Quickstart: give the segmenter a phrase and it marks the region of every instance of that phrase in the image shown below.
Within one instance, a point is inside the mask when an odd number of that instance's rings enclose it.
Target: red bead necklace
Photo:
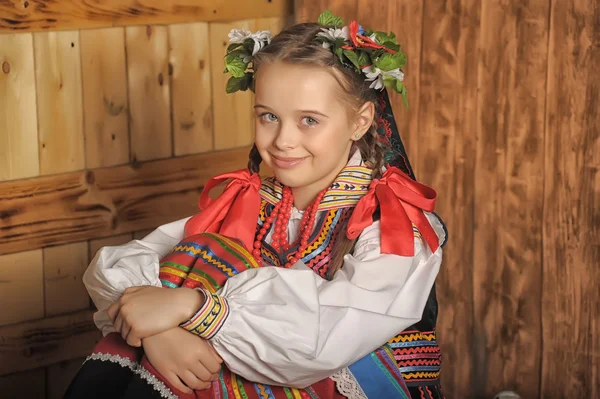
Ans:
[[[293,205],[293,195],[290,187],[284,187],[281,200],[275,206],[271,214],[267,217],[265,222],[259,232],[254,243],[253,256],[261,263],[261,253],[262,241],[267,234],[274,220],[275,222],[275,228],[273,233],[271,246],[278,252],[286,252],[291,246],[288,241],[287,234],[288,225]],[[319,205],[327,190],[328,189],[324,189],[307,208],[304,213],[301,223],[300,230],[300,240],[298,249],[287,256],[287,263],[283,266],[288,268],[301,259],[302,255],[308,246],[308,242],[315,220]]]

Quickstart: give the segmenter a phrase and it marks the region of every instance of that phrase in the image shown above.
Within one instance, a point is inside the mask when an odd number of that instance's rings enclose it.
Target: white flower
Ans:
[[[251,37],[252,33],[243,29],[240,30],[236,29],[232,29],[228,35],[228,36],[230,40],[229,41],[233,43],[240,43],[244,41],[246,39]]]
[[[255,33],[250,36],[254,41],[254,46],[253,50],[252,55],[254,55],[263,48],[271,42],[271,31],[267,30],[268,31],[259,31]]]
[[[240,30],[236,29],[232,29],[228,35],[230,42],[235,43],[243,43],[246,39],[251,39],[254,41],[254,45],[252,55],[254,55],[263,48],[271,42],[271,31],[259,31],[255,33],[242,29]]]
[[[373,81],[369,87],[378,90],[382,90],[384,86],[384,77],[388,76],[400,81],[404,81],[404,75],[402,71],[398,68],[388,71],[383,71],[376,67],[370,66],[363,69],[363,72],[366,76],[366,81]]]
[[[323,37],[327,39],[327,41],[332,43],[335,42],[338,38],[342,38],[346,41],[350,41],[350,35],[348,27],[344,27],[340,29],[338,28],[321,28],[321,32],[317,33],[317,36]],[[324,48],[329,48],[329,46],[327,47]]]

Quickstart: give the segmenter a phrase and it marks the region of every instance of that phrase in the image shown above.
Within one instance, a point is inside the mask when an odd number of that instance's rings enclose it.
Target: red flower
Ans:
[[[356,48],[360,48],[383,49],[390,53],[395,54],[395,51],[391,50],[384,46],[377,43],[368,37],[363,35],[358,34],[359,29],[359,25],[356,21],[352,21],[349,26],[350,33],[350,37],[355,47]]]

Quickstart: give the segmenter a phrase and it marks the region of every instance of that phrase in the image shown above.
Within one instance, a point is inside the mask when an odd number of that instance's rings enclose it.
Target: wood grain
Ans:
[[[442,2],[429,0],[424,5],[419,117],[419,154],[417,166],[420,180],[436,189],[438,193],[436,210],[447,223],[450,238],[444,252],[444,259],[437,283],[437,290],[440,307],[438,322],[438,337],[443,353],[442,380],[447,396],[451,398],[463,398],[472,397],[472,368],[473,348],[479,348],[478,336],[473,334],[473,272],[472,268],[474,187],[475,183],[475,154],[477,98],[477,53],[479,33],[480,2],[473,0],[453,0]]]
[[[128,233],[100,239],[90,240],[89,251],[89,256],[90,260],[94,258],[99,249],[106,246],[116,246],[128,243],[133,238],[131,233]]]
[[[170,46],[169,61],[172,89],[171,97],[172,101],[174,155],[178,156],[206,152],[213,149],[213,121],[211,91],[211,70],[209,42],[209,29],[207,23],[186,24],[170,25],[168,29]]]
[[[78,242],[69,244],[45,248],[43,249],[44,257],[44,293],[45,317],[53,316],[89,308],[89,297],[82,281],[82,276],[89,263],[88,250],[88,242]],[[22,292],[21,296],[29,295],[29,293]]]
[[[586,0],[552,1],[550,29],[548,73],[547,77],[544,190],[543,233],[543,266],[542,320],[543,344],[540,397],[574,398],[581,397],[600,398],[600,329],[598,285],[600,278],[600,154],[600,9],[598,2]]]
[[[473,368],[476,397],[493,397],[497,392],[508,389],[516,392],[524,398],[538,398],[541,354],[541,311],[543,175],[544,103],[538,99],[545,97],[549,3],[545,0],[494,0],[482,2],[481,19],[481,47],[478,71],[477,149],[475,197],[474,266],[474,327],[478,337]]]
[[[121,166],[18,181],[0,182],[0,254],[12,253],[52,245],[56,245],[115,235],[150,228],[197,213],[197,201],[201,188],[207,180],[215,175],[246,167],[249,147],[234,150],[210,153],[132,165]]]
[[[0,313],[0,326],[43,317],[44,313],[43,270],[43,259],[41,250],[33,250],[0,257],[0,301],[3,310]]]
[[[101,337],[101,333],[97,329],[92,320],[93,311],[88,310],[65,315],[52,317],[4,327],[0,327],[0,376],[25,370],[33,369],[64,361],[87,356]]]
[[[13,179],[33,177],[39,175],[38,141],[37,134],[37,112],[34,65],[33,39],[31,34],[0,35],[0,181]]]
[[[83,169],[84,165],[82,92],[81,85],[81,67],[79,43],[79,32],[74,31],[66,32],[47,32],[34,34],[34,43],[36,66],[38,125],[40,152],[40,174],[54,174]]]
[[[172,156],[172,135],[170,115],[170,81],[168,73],[168,40],[167,27],[157,26],[126,27],[127,68],[129,89],[131,161],[135,162],[166,158]]]
[[[105,0],[101,2],[95,2],[84,0],[77,0],[65,2],[50,2],[42,0],[9,0],[0,2],[0,33],[13,32],[94,28],[131,25],[164,24],[198,21],[228,21],[244,19],[290,15],[293,10],[293,0],[248,0],[241,2],[235,2],[219,0],[178,0],[166,2],[162,0]]]
[[[129,110],[127,88],[127,79],[124,28],[107,28],[105,29],[84,30],[80,32],[82,66],[84,123],[85,150],[86,168],[93,168],[111,166],[128,163],[129,159],[129,143],[128,116]]]

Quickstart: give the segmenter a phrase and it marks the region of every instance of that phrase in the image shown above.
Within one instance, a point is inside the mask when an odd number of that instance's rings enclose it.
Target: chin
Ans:
[[[284,170],[274,169],[274,175],[279,182],[286,186],[291,188],[302,187],[308,184],[305,177],[303,178],[302,174],[289,171],[290,170]]]

